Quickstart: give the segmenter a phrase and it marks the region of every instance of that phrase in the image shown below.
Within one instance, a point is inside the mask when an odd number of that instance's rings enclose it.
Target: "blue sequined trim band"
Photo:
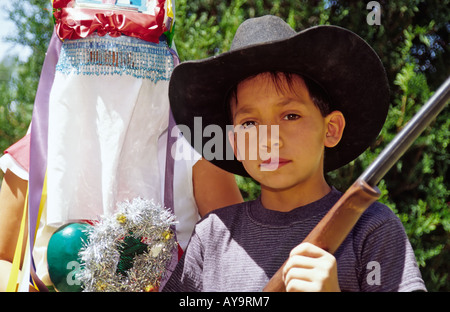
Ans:
[[[166,42],[162,41],[158,44],[147,42],[137,39],[123,36],[115,38],[107,36],[102,37],[98,36],[92,36],[84,39],[70,40],[65,40],[62,46],[56,70],[65,74],[92,75],[129,75],[139,78],[148,79],[156,83],[161,80],[169,80],[174,66],[173,57],[168,47]]]

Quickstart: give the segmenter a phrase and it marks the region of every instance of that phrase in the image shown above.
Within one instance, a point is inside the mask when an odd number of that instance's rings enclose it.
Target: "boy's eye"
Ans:
[[[283,119],[286,120],[296,120],[300,118],[300,115],[296,114],[288,114],[284,116]]]
[[[256,122],[254,121],[247,121],[241,124],[242,129],[243,128],[246,129],[248,128],[256,125]]]

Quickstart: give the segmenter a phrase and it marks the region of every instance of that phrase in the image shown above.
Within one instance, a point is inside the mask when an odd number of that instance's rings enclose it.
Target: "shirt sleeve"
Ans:
[[[388,219],[369,233],[363,243],[361,256],[360,279],[361,290],[365,292],[396,292],[427,291],[422,279],[420,271],[416,262],[413,250],[400,220],[392,213],[392,217]]]
[[[202,278],[203,264],[203,246],[199,237],[194,231],[186,250],[177,265],[174,271],[166,284],[162,290],[164,292],[201,292],[203,288]]]
[[[0,169],[6,173],[7,169],[11,171],[20,178],[24,180],[28,180],[29,165],[30,153],[30,134],[27,134],[20,140],[14,144],[4,151],[4,155],[0,159]]]

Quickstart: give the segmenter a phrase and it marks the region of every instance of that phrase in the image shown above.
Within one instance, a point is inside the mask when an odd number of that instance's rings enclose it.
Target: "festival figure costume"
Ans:
[[[113,213],[118,203],[140,197],[157,201],[173,211],[177,219],[176,235],[181,247],[185,248],[193,228],[199,217],[192,189],[192,167],[200,157],[178,134],[177,129],[169,124],[170,109],[167,94],[168,83],[172,70],[178,61],[176,53],[171,47],[171,41],[174,15],[172,1],[135,1],[53,0],[55,30],[46,56],[36,97],[30,133],[2,158],[2,169],[13,168],[23,179],[28,165],[17,161],[29,145],[29,178],[30,248],[34,255],[27,258],[35,266],[37,275],[46,285],[50,285],[46,262],[46,252],[48,241],[56,228],[69,222],[84,220],[98,220],[100,216]],[[174,160],[169,154],[173,149],[184,155]],[[19,290],[27,290],[28,282],[25,276]],[[175,254],[171,266],[177,261]]]

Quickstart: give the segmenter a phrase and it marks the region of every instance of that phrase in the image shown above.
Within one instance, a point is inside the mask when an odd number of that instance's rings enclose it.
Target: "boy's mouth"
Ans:
[[[276,158],[272,159],[270,158],[267,160],[263,161],[260,165],[261,172],[262,171],[272,171],[276,170],[281,167],[291,162],[291,160],[289,160],[281,158]]]

